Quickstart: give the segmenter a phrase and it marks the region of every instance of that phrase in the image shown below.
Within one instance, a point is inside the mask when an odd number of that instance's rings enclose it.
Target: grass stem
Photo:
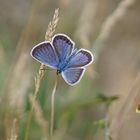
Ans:
[[[43,64],[41,64],[38,72],[35,78],[35,89],[33,99],[33,101],[30,113],[29,112],[29,116],[28,118],[26,127],[24,140],[28,140],[30,127],[31,123],[34,110],[34,105],[39,93],[39,92],[41,81],[43,78],[45,74],[46,68],[47,67]],[[59,20],[59,9],[55,9],[54,15],[52,21],[50,21],[50,22],[47,29],[45,37],[45,40],[50,41],[51,41],[52,36],[56,28],[57,24]]]
[[[54,123],[54,116],[55,106],[54,108],[55,102],[54,104],[55,100],[55,95],[57,87],[58,79],[58,75],[57,73],[56,78],[54,86],[51,97],[51,110],[50,123],[50,137],[51,139],[53,135]]]

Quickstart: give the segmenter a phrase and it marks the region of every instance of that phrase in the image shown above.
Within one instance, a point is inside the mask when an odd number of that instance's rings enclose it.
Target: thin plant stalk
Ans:
[[[9,137],[8,140],[17,140],[18,136],[17,133],[17,129],[16,131],[17,127],[17,120],[16,117],[13,121],[13,126],[12,127],[10,139]]]
[[[129,7],[133,6],[134,3],[135,5],[136,0],[121,0],[117,7],[105,21],[102,25],[101,30],[93,46],[93,49],[96,55],[95,57],[98,58],[99,54],[104,46],[103,43],[108,39],[113,28],[119,20],[121,20],[128,11],[129,9]]]
[[[43,68],[44,66],[42,63],[39,69],[39,71],[36,77],[35,78],[35,88],[36,86],[33,98],[33,101],[30,113],[29,112],[29,116],[27,122],[26,130],[25,134],[25,138],[23,139],[28,140],[30,127],[32,119],[34,108],[34,104],[37,98],[39,93],[40,83],[42,79],[43,78],[45,73],[45,69]]]
[[[108,108],[105,116],[105,140],[110,140],[109,129],[109,119]]]
[[[26,127],[24,140],[28,140],[30,127],[32,119],[34,108],[34,103],[36,100],[38,96],[40,87],[41,80],[42,80],[45,74],[46,68],[46,66],[42,64],[41,64],[38,72],[35,78],[35,89],[33,99],[33,101],[30,113],[29,112],[29,116],[27,121],[27,125]],[[59,9],[56,9],[53,17],[52,21],[50,21],[50,22],[47,29],[45,37],[45,40],[51,41],[51,39],[56,27],[59,20]]]
[[[58,75],[57,73],[55,82],[54,86],[51,97],[51,110],[50,123],[50,137],[51,139],[53,135],[54,123],[54,119],[55,105],[55,95],[57,87],[58,81]]]

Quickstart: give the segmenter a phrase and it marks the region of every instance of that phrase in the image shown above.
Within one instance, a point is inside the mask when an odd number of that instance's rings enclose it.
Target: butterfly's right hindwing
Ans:
[[[85,68],[69,68],[71,69],[67,69],[62,72],[62,76],[63,78],[66,82],[67,83],[70,85],[72,85],[72,86],[78,83],[78,81],[79,83],[85,71]]]

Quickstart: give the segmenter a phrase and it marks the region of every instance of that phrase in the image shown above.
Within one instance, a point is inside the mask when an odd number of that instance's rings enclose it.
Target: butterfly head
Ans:
[[[61,74],[61,71],[59,70],[58,69],[56,73],[57,75]]]

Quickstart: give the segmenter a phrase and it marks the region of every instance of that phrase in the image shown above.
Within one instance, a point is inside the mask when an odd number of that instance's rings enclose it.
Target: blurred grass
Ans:
[[[54,140],[64,139],[81,140],[99,140],[105,138],[103,133],[105,122],[104,118],[108,110],[105,106],[109,104],[109,114],[111,118],[110,123],[116,120],[120,110],[124,108],[123,112],[127,112],[123,118],[120,115],[120,120],[122,120],[122,127],[120,133],[115,127],[115,122],[111,127],[111,134],[118,134],[117,140],[131,140],[131,135],[135,137],[135,140],[139,140],[139,132],[138,134],[140,118],[134,112],[132,108],[134,100],[134,95],[137,94],[138,101],[139,103],[139,93],[138,86],[132,92],[131,89],[135,80],[139,73],[139,61],[140,57],[139,40],[139,25],[140,21],[138,17],[139,13],[140,5],[139,1],[128,8],[126,13],[111,27],[106,39],[101,42],[102,47],[99,54],[95,54],[94,51],[100,44],[101,39],[98,40],[99,35],[103,32],[104,23],[113,12],[119,4],[120,0],[110,1],[112,0],[86,0],[88,1],[80,0],[76,1],[72,0],[51,0],[46,0],[36,1],[36,5],[34,8],[35,1],[22,1],[12,0],[9,8],[9,0],[0,1],[0,18],[1,16],[0,23],[0,140],[8,140],[9,136],[9,132],[12,128],[12,123],[15,117],[19,120],[17,121],[18,139],[23,140],[25,133],[27,118],[29,112],[31,108],[29,97],[34,91],[34,74],[38,71],[39,64],[29,57],[29,53],[31,48],[36,44],[44,40],[47,25],[52,17],[55,8],[60,7],[60,21],[55,32],[58,33],[65,33],[74,40],[78,47],[88,48],[93,51],[93,54],[98,55],[93,66],[89,68],[80,83],[73,87],[67,86],[60,76],[55,99],[55,127]],[[11,70],[11,66],[16,69],[16,63],[22,55],[28,55],[28,59],[24,59],[27,62],[19,61],[25,63],[26,67],[21,71],[17,71],[17,75],[22,79],[23,74],[29,78],[24,82],[29,84],[24,95],[16,98],[16,103],[23,97],[24,104],[23,104],[22,108],[12,108],[9,100],[9,96],[13,97],[17,95],[10,90],[7,90],[10,84],[15,84],[8,82],[13,80],[13,74],[9,75]],[[56,72],[48,69],[41,83],[40,93],[37,100],[42,110],[46,120],[48,122],[50,115],[50,98],[55,79],[54,74]],[[30,140],[47,140],[34,115],[33,116],[30,132]],[[19,95],[23,93],[17,84],[16,90]],[[28,34],[22,37],[22,32],[26,29]],[[18,45],[19,51],[17,55],[17,45],[20,41],[20,39],[24,40]],[[134,122],[137,126],[135,127],[129,122]],[[131,105],[128,98],[130,98],[129,94],[131,94]],[[30,23],[29,28],[25,28]],[[16,81],[15,83],[20,83],[20,81]],[[22,66],[20,63],[18,67]],[[89,4],[91,5],[89,10]]]

